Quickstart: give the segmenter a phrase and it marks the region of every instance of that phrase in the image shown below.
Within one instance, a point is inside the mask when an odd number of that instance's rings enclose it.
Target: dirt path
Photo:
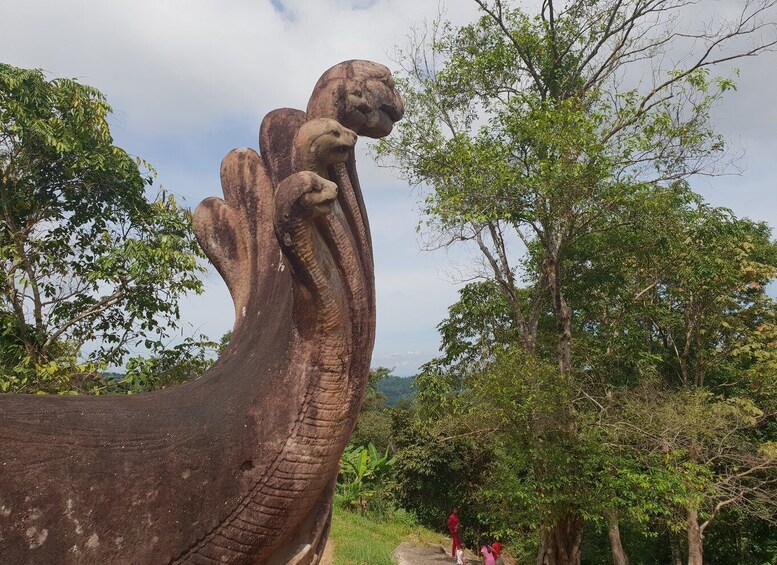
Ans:
[[[397,547],[392,556],[398,565],[454,565],[457,561],[450,557],[445,548],[438,545],[429,546],[410,542],[403,542]],[[319,565],[332,565],[334,553],[334,544],[330,538],[326,546]],[[468,558],[466,562],[472,565],[478,565],[482,562],[468,551],[464,554]]]
[[[443,564],[454,565],[457,560],[450,558],[447,548],[437,545],[430,546],[409,542],[404,542],[397,547],[393,555],[398,565],[439,565]],[[469,550],[465,550],[465,563],[472,565],[480,565],[483,561]],[[509,556],[503,555],[503,559],[502,563],[506,565],[517,565],[515,561]]]
[[[429,565],[454,564],[455,560],[450,558],[445,549],[440,546],[423,546],[408,542],[404,542],[398,546],[393,555],[399,565]]]
[[[329,537],[322,555],[319,565],[332,565],[334,557],[334,543],[331,537]]]

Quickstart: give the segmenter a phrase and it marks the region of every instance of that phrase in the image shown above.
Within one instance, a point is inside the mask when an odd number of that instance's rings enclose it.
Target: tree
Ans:
[[[170,347],[162,347],[157,349],[152,356],[135,356],[128,359],[125,368],[125,374],[113,383],[115,391],[128,393],[152,391],[183,383],[202,374],[213,365],[214,361],[213,353],[220,349],[220,345],[207,339],[203,334],[197,338],[187,337],[179,343]],[[227,335],[222,338],[222,345]]]
[[[672,481],[672,488],[662,493],[663,500],[659,499],[672,526],[678,529],[684,526],[687,537],[689,565],[702,565],[705,531],[725,510],[736,509],[740,517],[751,516],[774,525],[777,512],[777,491],[775,485],[777,474],[777,443],[759,437],[768,418],[753,400],[740,397],[720,398],[705,390],[666,391],[649,385],[620,395],[612,409],[613,420],[610,424],[616,432],[619,445],[632,448],[633,460],[645,462],[647,458],[653,458],[648,467],[658,470]]]
[[[355,448],[366,447],[371,443],[380,451],[387,451],[391,446],[391,418],[390,411],[386,405],[386,397],[379,391],[379,383],[391,375],[392,369],[380,367],[370,369],[368,385],[355,428],[349,443]]]
[[[3,390],[32,391],[41,383],[41,375],[68,373],[74,368],[93,374],[98,365],[120,364],[133,344],[143,344],[150,349],[159,348],[163,337],[178,323],[178,299],[188,291],[201,292],[198,259],[201,255],[192,235],[189,212],[178,205],[173,196],[161,190],[151,202],[146,197],[146,189],[152,185],[153,171],[142,161],[113,145],[106,116],[112,111],[100,91],[69,79],[47,80],[40,70],[24,70],[0,63],[0,259],[4,272],[0,309],[3,330],[0,355],[3,371]],[[48,391],[68,389],[67,378],[50,380]],[[82,348],[88,341],[97,345],[88,356]],[[91,363],[78,363],[81,356]]]
[[[586,242],[619,225],[632,221],[633,203],[649,200],[695,174],[719,172],[724,143],[710,126],[710,110],[725,92],[735,87],[731,79],[710,77],[709,68],[742,57],[758,55],[774,46],[773,0],[746,1],[735,18],[700,30],[676,30],[674,24],[688,2],[681,0],[575,0],[563,3],[545,0],[536,16],[499,0],[475,0],[484,15],[475,23],[456,29],[439,22],[432,28],[430,46],[418,40],[399,56],[405,70],[406,118],[391,137],[377,144],[378,154],[390,159],[412,183],[426,183],[430,189],[424,209],[443,244],[471,241],[484,256],[484,276],[493,280],[510,306],[510,314],[524,354],[550,360],[558,366],[558,378],[572,388],[579,386],[583,366],[573,348],[574,316],[581,303],[572,302],[569,274],[578,265],[597,262],[598,256],[585,252]],[[579,563],[584,511],[571,501],[579,484],[559,484],[566,494],[543,513],[538,564]],[[534,442],[559,441],[559,448],[579,438],[578,414],[571,402],[552,420],[557,429],[544,429]],[[552,350],[538,350],[540,321],[547,307],[553,318]],[[629,70],[648,60],[653,67],[652,79],[630,86]],[[671,49],[687,50],[680,64],[661,67]],[[576,476],[576,461],[568,462],[566,476]],[[536,473],[548,467],[538,459]]]
[[[474,546],[481,537],[483,527],[478,518],[479,511],[472,486],[480,483],[491,458],[492,451],[490,446],[472,440],[477,438],[459,436],[461,422],[453,415],[447,415],[446,419],[416,418],[410,411],[394,410],[392,414],[392,440],[395,445],[395,462],[389,488],[395,502],[402,508],[412,511],[423,525],[446,532],[446,519],[453,507],[460,507],[463,527],[462,538],[469,546]]]
[[[603,232],[598,240],[588,238],[586,254],[596,253],[598,262],[573,263],[567,274],[569,296],[581,305],[575,313],[575,365],[580,368],[574,382],[559,379],[552,366],[516,348],[504,315],[510,308],[491,282],[470,283],[440,327],[444,355],[426,366],[418,378],[421,412],[440,426],[442,414],[456,414],[455,421],[447,424],[445,436],[487,439],[495,454],[485,480],[468,486],[490,519],[492,531],[525,533],[536,519],[556,507],[576,504],[589,527],[608,530],[615,564],[628,562],[620,536],[620,524],[650,536],[673,537],[685,528],[694,564],[702,562],[703,533],[727,511],[747,519],[772,521],[776,504],[774,434],[776,379],[774,318],[777,306],[764,290],[775,275],[776,247],[765,224],[736,218],[728,210],[711,207],[680,186],[649,202],[654,211],[642,206],[639,221]],[[539,319],[538,351],[548,351],[554,329],[549,311]],[[554,424],[569,404],[575,413],[575,437],[568,437]],[[742,563],[749,551],[737,543]],[[567,474],[573,460],[575,476]]]
[[[775,412],[774,395],[777,391],[774,368],[777,357],[775,315],[777,304],[765,293],[765,286],[777,276],[777,246],[770,240],[771,230],[764,224],[736,218],[728,210],[709,207],[697,201],[679,207],[659,220],[663,228],[670,226],[674,237],[662,254],[653,254],[650,262],[636,262],[635,288],[642,288],[637,316],[650,337],[643,349],[644,356],[654,356],[654,371],[666,389],[646,400],[633,399],[627,403],[637,412],[621,416],[633,433],[641,429],[644,452],[665,451],[683,469],[684,501],[681,507],[686,520],[690,564],[702,564],[704,532],[722,510],[733,507],[743,516],[751,515],[772,522],[777,505],[774,475],[777,471],[777,455],[769,428]],[[609,343],[620,341],[623,329]]]

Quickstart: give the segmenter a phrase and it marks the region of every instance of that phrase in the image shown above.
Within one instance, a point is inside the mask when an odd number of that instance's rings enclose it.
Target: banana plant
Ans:
[[[378,492],[381,481],[388,473],[396,461],[395,457],[389,458],[388,449],[382,456],[377,450],[373,444],[369,443],[366,447],[349,445],[344,452],[340,461],[340,470],[338,480],[338,491],[345,505],[354,509],[358,508],[363,513],[369,505],[369,501]]]

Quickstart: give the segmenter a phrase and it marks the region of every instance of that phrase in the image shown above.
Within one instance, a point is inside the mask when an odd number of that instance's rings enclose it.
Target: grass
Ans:
[[[395,565],[390,555],[402,541],[433,544],[446,542],[446,538],[439,534],[415,525],[411,516],[401,511],[392,513],[383,518],[351,512],[335,505],[331,533],[331,537],[334,543],[334,565]]]

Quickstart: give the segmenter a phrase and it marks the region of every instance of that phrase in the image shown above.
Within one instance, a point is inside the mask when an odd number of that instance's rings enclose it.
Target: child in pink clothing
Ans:
[[[482,554],[484,558],[483,565],[495,565],[495,557],[491,547],[485,544],[481,549],[480,553]]]

